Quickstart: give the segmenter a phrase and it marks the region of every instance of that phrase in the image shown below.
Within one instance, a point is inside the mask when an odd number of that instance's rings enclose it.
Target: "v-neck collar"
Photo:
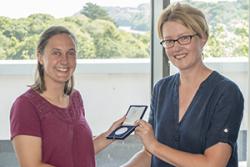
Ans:
[[[217,72],[216,71],[212,71],[210,75],[203,81],[201,83],[199,86],[199,87],[195,93],[194,97],[193,98],[187,108],[181,120],[179,122],[179,88],[180,80],[180,76],[179,72],[176,76],[176,78],[175,91],[177,96],[175,97],[176,105],[175,119],[177,123],[180,126],[181,125],[183,121],[185,121],[186,116],[190,111],[191,106],[193,106],[193,102],[194,104],[196,100],[198,95],[199,95],[199,93],[202,89],[202,88],[205,84],[209,82]]]

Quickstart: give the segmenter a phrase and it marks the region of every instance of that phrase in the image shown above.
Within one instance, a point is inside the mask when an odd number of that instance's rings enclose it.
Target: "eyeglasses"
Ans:
[[[180,36],[180,37],[176,39],[163,40],[159,43],[165,48],[168,49],[173,47],[176,41],[181,45],[186,45],[191,43],[191,39],[195,36],[199,34],[194,34],[192,35],[188,35]]]

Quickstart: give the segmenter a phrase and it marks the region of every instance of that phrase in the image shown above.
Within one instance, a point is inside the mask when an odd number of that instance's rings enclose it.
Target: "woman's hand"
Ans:
[[[111,126],[107,131],[107,133],[106,131],[107,136],[112,133],[115,129],[122,125],[123,121],[124,122],[126,118],[126,116],[123,116],[123,117],[114,122]]]
[[[157,143],[156,137],[155,139],[153,131],[151,124],[150,124],[147,122],[143,120],[139,120],[138,122],[137,120],[137,125],[138,125],[135,130],[135,134],[139,136],[139,137],[142,141],[144,145],[145,148],[150,152],[152,152],[153,145]]]
[[[114,141],[112,140],[110,140],[106,138],[108,135],[112,133],[112,131],[119,127],[124,121],[125,120],[125,116],[123,116],[123,117],[114,122],[110,128],[105,132],[95,137],[94,138],[93,140],[95,152],[96,154],[102,150]]]

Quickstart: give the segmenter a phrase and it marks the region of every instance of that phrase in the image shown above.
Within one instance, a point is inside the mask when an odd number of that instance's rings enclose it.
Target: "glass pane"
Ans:
[[[130,104],[144,104],[149,105],[150,99],[150,61],[149,57],[150,47],[150,0],[138,0],[134,1],[122,0],[83,0],[42,0],[38,1],[30,0],[9,0],[1,3],[0,8],[0,78],[1,87],[0,92],[6,96],[0,96],[0,122],[3,124],[0,127],[0,161],[3,166],[18,166],[13,150],[10,143],[9,120],[9,114],[12,103],[20,94],[27,90],[27,85],[33,83],[33,77],[35,70],[36,59],[35,50],[39,34],[48,27],[52,25],[63,25],[69,27],[76,36],[78,40],[78,56],[79,58],[76,71],[74,75],[76,84],[75,88],[81,92],[83,98],[86,116],[88,122],[94,135],[97,135],[109,128],[113,122],[125,114]],[[142,147],[137,140],[131,139],[125,144],[122,142],[116,142],[103,153],[98,155],[97,159],[97,163],[99,167],[105,166],[114,167],[118,166],[132,156],[134,152]],[[100,15],[95,16],[96,12]],[[119,148],[121,151],[116,152]],[[122,151],[126,150],[126,154]]]
[[[205,14],[208,21],[210,32],[210,36],[206,46],[204,50],[204,60],[207,65],[223,74],[234,81],[240,88],[244,96],[245,102],[244,115],[238,139],[238,155],[240,167],[246,167],[247,149],[247,137],[248,127],[247,129],[248,105],[249,102],[248,97],[248,65],[249,57],[248,53],[249,43],[249,23],[248,19],[249,9],[249,1],[245,0],[202,0],[172,0],[171,3],[180,1],[178,2],[188,3],[202,10]],[[171,65],[171,73],[175,73],[176,69]]]
[[[69,1],[63,1],[57,0],[50,2],[49,0],[45,1],[38,1],[26,0],[22,1],[14,0],[9,0],[0,5],[0,60],[11,59],[35,59],[35,47],[40,33],[46,28],[52,25],[64,25],[70,28],[76,35],[79,43],[78,54],[79,59],[86,59],[100,58],[104,59],[109,58],[149,58],[149,47],[150,9],[149,2],[145,0],[125,2],[126,1],[100,1],[96,0],[84,1],[77,0]]]

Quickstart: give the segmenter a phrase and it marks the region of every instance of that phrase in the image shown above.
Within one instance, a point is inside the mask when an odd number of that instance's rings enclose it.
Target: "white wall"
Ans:
[[[150,75],[148,74],[97,74],[91,75],[92,74],[83,75],[85,74],[76,76],[77,84],[76,86],[78,90],[80,90],[83,97],[86,111],[86,116],[93,130],[94,134],[98,134],[107,129],[111,125],[113,121],[123,116],[126,112],[130,104],[150,104]]]
[[[78,65],[75,74],[75,81],[76,83],[75,88],[79,90],[83,97],[85,108],[86,116],[94,135],[98,134],[107,129],[112,123],[112,122],[121,117],[125,114],[130,104],[150,104],[150,68],[149,59],[143,60],[139,60],[133,59],[135,60],[90,60],[78,61]],[[11,106],[14,100],[22,93],[29,88],[26,86],[33,83],[33,76],[35,69],[35,61],[4,61],[0,63],[0,84],[1,82],[0,90],[1,94],[0,95],[0,140],[9,139],[10,135],[9,130],[9,115]]]
[[[135,59],[130,60],[84,60],[78,61],[78,66],[75,75],[76,87],[82,94],[85,106],[87,120],[88,120],[94,134],[98,134],[106,129],[111,125],[113,121],[125,114],[127,109],[130,104],[150,104],[150,63],[148,59],[139,60]],[[9,111],[14,100],[27,89],[27,85],[33,83],[33,76],[35,69],[35,61],[2,61],[0,64],[0,121],[0,140],[9,139]],[[237,83],[240,87],[246,98],[247,96],[247,75],[248,66],[247,60],[242,61],[236,60],[227,60],[223,63],[219,62],[219,63],[209,60],[208,65],[226,75]],[[247,106],[248,99],[245,99],[246,105]],[[148,115],[149,110],[147,112]]]

